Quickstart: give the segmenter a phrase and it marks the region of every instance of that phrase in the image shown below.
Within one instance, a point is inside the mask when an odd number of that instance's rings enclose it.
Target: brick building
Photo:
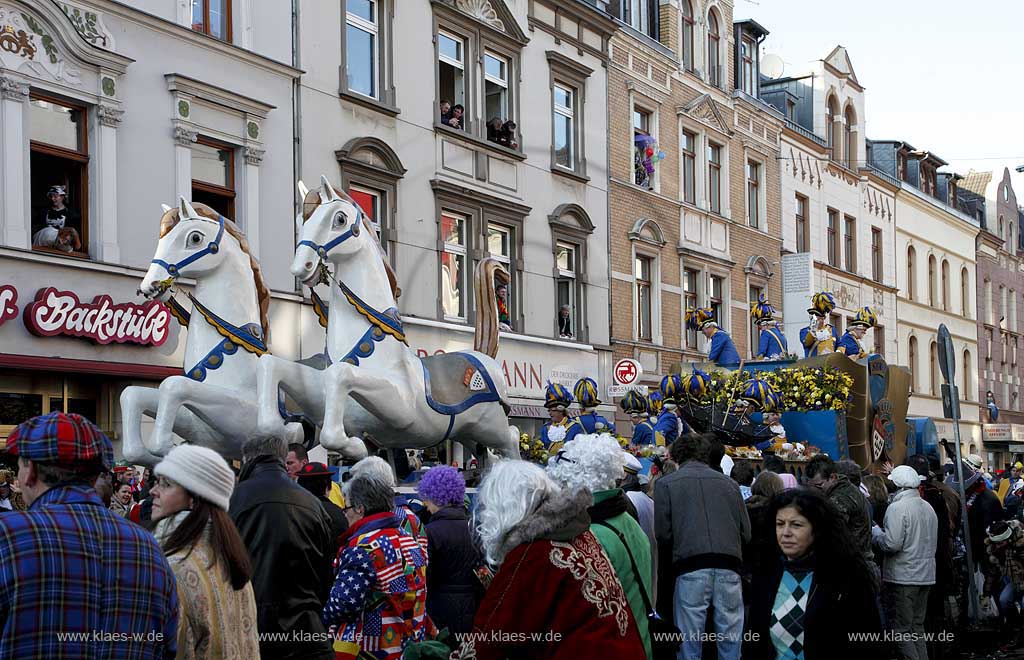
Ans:
[[[611,341],[615,358],[633,357],[643,364],[645,382],[653,386],[678,361],[700,360],[706,341],[703,336],[683,328],[686,307],[711,306],[717,310],[720,324],[733,338],[741,357],[749,357],[755,342],[749,316],[749,305],[762,291],[776,307],[781,307],[781,283],[776,276],[781,244],[778,146],[784,116],[760,98],[759,45],[768,32],[754,21],[732,22],[732,2],[716,2],[710,9],[684,0],[679,3],[615,3],[607,9],[624,24],[611,39],[609,75],[609,167],[611,282]]]

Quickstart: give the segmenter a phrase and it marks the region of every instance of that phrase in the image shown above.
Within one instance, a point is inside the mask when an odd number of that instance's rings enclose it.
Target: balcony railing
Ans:
[[[806,138],[814,142],[824,148],[828,147],[827,141],[793,121],[787,118],[785,119],[786,127]]]
[[[898,188],[901,186],[900,180],[886,172],[877,168],[877,167],[869,163],[865,166],[873,174],[884,180],[894,186]]]

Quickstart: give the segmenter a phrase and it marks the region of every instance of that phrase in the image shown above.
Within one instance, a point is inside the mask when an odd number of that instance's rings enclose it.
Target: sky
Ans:
[[[798,75],[809,72],[814,61],[824,58],[837,44],[846,47],[858,79],[866,91],[866,136],[871,139],[898,139],[935,154],[950,163],[948,168],[965,175],[969,169],[995,170],[1000,178],[1004,166],[1010,169],[1018,202],[1024,205],[1024,174],[1014,172],[1024,161],[1024,0],[856,0],[735,0],[734,19],[753,18],[770,32],[763,44],[762,54],[778,54],[785,63],[784,75]]]

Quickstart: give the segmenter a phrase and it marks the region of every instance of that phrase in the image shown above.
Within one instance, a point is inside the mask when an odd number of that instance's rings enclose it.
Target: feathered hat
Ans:
[[[649,411],[649,403],[647,397],[634,390],[630,390],[620,401],[620,406],[623,411],[628,414],[648,415]]]
[[[714,316],[714,310],[708,306],[704,308],[690,309],[686,311],[685,318],[686,329],[701,330],[709,325],[713,324],[717,326]]]
[[[746,381],[743,386],[743,390],[738,399],[742,401],[746,401],[754,406],[758,410],[773,410],[776,402],[774,390],[770,384],[756,377]]]
[[[552,383],[548,381],[545,391],[545,401],[544,406],[549,409],[554,409],[564,411],[573,401],[573,396],[566,387],[558,383]]]
[[[665,400],[659,390],[654,390],[649,393],[648,398],[650,414],[655,415],[660,414]]]
[[[832,312],[836,305],[835,299],[832,293],[828,292],[820,292],[811,297],[812,306],[807,311],[811,314],[819,316],[827,316]]]
[[[676,403],[679,398],[683,396],[683,380],[681,376],[677,374],[671,374],[666,376],[661,380],[660,387],[660,391],[665,403]]]
[[[751,305],[750,315],[754,322],[759,324],[774,321],[775,309],[768,302],[763,292],[759,296],[757,301]]]
[[[849,326],[860,326],[866,328],[873,328],[877,323],[877,315],[868,307],[864,307],[859,310],[853,319],[849,322]]]
[[[700,370],[694,369],[692,373],[686,376],[683,380],[683,389],[686,397],[694,399],[700,399],[704,397],[712,381],[711,376],[707,373]]]
[[[601,402],[598,395],[598,387],[596,381],[588,377],[578,380],[574,387],[573,393],[577,402],[584,408],[589,408],[598,406]]]

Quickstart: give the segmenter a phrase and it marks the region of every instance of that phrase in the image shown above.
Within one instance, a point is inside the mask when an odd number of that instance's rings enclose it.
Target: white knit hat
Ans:
[[[166,477],[182,487],[193,495],[204,499],[222,509],[227,510],[235,482],[234,473],[224,459],[215,451],[208,448],[187,444],[175,446],[154,469],[154,474]]]

